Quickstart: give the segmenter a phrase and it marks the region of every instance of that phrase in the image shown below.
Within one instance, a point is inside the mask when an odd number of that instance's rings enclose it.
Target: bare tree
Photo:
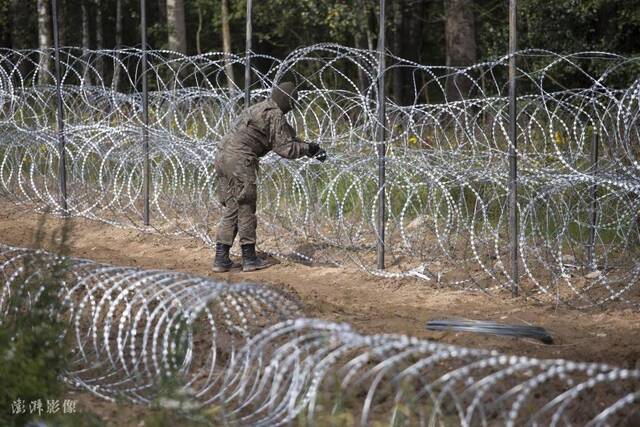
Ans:
[[[46,0],[37,0],[38,28],[38,41],[40,53],[39,66],[39,84],[45,84],[51,82],[50,53],[46,50],[51,47],[52,39],[52,35],[50,26],[51,20],[49,5]]]
[[[223,47],[223,51],[228,57],[231,52],[231,45],[230,20],[228,4],[228,0],[221,0],[221,11],[222,31]],[[229,89],[233,89],[235,80],[233,70],[231,63],[227,60],[225,63],[225,71],[228,85]]]
[[[184,0],[166,0],[169,49],[181,53],[186,54],[187,50],[186,41],[186,28],[185,23]]]
[[[453,67],[470,65],[476,63],[476,51],[477,47],[475,29],[474,4],[474,0],[444,0],[445,14],[446,65]],[[450,100],[457,100],[469,96],[472,81],[459,74],[455,77],[447,80],[447,98]]]

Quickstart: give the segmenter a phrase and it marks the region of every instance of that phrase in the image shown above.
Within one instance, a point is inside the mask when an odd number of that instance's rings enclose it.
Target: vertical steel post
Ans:
[[[386,66],[385,61],[385,0],[380,0],[379,30],[378,45],[379,64],[378,77],[378,121],[377,134],[378,172],[378,214],[377,223],[378,233],[377,256],[377,263],[378,269],[384,269],[385,259],[385,176],[386,172],[385,167],[386,148],[385,139],[385,101],[386,103],[384,74]]]
[[[591,144],[591,156],[590,160],[591,164],[591,172],[594,177],[594,182],[591,187],[590,194],[590,209],[589,207],[590,224],[588,246],[588,252],[587,256],[588,260],[588,268],[594,271],[597,267],[595,261],[595,236],[597,216],[597,185],[595,182],[595,177],[597,173],[599,152],[599,144],[598,131],[594,123]]]
[[[251,83],[251,61],[252,39],[252,0],[247,0],[246,17],[246,46],[245,69],[245,89],[244,93],[245,101],[245,108],[248,108],[250,105],[250,99],[251,91],[250,87]]]
[[[141,66],[142,92],[143,136],[143,201],[144,205],[143,210],[143,217],[144,225],[147,226],[150,224],[150,176],[148,126],[149,117],[148,110],[148,87],[147,70],[148,66],[147,61],[147,45],[146,22],[146,7],[145,0],[140,0],[141,21],[140,26],[141,36],[142,62]]]
[[[51,0],[53,28],[53,33],[55,56],[56,97],[57,99],[57,116],[59,159],[59,189],[61,200],[62,212],[64,216],[68,216],[67,193],[67,179],[65,148],[64,121],[64,114],[61,91],[61,71],[60,67],[58,17],[58,7],[57,0]]]
[[[517,0],[510,0],[509,5],[509,89],[509,138],[510,142],[509,147],[509,232],[511,244],[512,285],[512,295],[517,296],[519,291],[518,246],[518,238],[519,230],[517,206],[517,191],[518,187],[517,182],[518,177],[517,170],[517,132],[516,121],[517,117],[516,90],[516,58],[515,54],[517,47]]]

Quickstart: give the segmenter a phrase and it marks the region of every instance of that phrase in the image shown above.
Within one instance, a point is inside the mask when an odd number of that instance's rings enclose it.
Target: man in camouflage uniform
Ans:
[[[294,83],[286,82],[274,87],[270,98],[254,105],[244,111],[229,133],[222,139],[215,161],[215,168],[218,179],[218,199],[222,206],[222,216],[218,227],[216,239],[216,251],[213,269],[217,272],[224,272],[240,266],[229,259],[229,251],[237,234],[242,250],[242,271],[251,271],[267,268],[269,264],[257,257],[255,251],[257,218],[255,214],[257,197],[256,187],[259,159],[272,150],[283,158],[294,159],[304,156],[313,157],[321,161],[326,161],[326,152],[318,144],[305,142],[297,137],[294,130],[286,121],[284,115],[292,110],[294,101],[298,99]]]

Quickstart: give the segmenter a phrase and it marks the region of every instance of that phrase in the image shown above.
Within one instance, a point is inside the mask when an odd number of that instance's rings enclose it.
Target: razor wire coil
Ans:
[[[113,266],[0,244],[0,322],[13,315],[10,296],[23,288],[33,287],[35,274],[44,274],[54,265],[63,265],[66,279],[46,286],[58,286],[63,304],[54,303],[55,309],[68,320],[67,335],[72,358],[64,380],[109,400],[120,396],[145,405],[157,401],[165,378],[178,379],[179,391],[190,403],[189,408],[214,408],[220,421],[228,425],[272,426],[298,422],[304,425],[322,425],[337,420],[350,420],[354,424],[424,425],[428,424],[479,425],[579,425],[600,426],[629,424],[640,410],[640,372],[601,364],[539,359],[448,345],[401,335],[356,333],[349,325],[300,317],[304,309],[292,298],[265,285],[224,283],[182,273]],[[39,298],[38,292],[27,292],[27,305]]]
[[[259,185],[260,248],[277,256],[336,265],[353,264],[383,277],[411,277],[494,293],[509,288],[512,280],[506,233],[508,199],[506,57],[461,69],[422,65],[387,54],[388,74],[400,73],[406,84],[404,100],[387,100],[386,250],[391,261],[385,272],[373,268],[377,235],[377,158],[374,131],[378,125],[376,96],[377,52],[321,43],[295,50],[284,60],[252,53],[252,100],[264,99],[275,82],[291,78],[301,85],[300,101],[289,119],[305,139],[320,142],[331,156],[323,166],[308,158],[289,162],[272,155],[262,158]],[[639,307],[634,291],[639,281],[640,153],[638,60],[596,51],[563,55],[537,49],[518,52],[520,94],[517,125],[519,176],[518,210],[521,224],[519,238],[520,286],[528,296],[551,302],[561,301],[580,308],[618,303]],[[214,53],[188,57],[168,51],[148,51],[152,228],[158,232],[195,237],[212,246],[218,208],[214,164],[216,146],[242,108],[243,92],[237,85],[228,86],[224,66],[244,67],[244,57]],[[149,230],[142,225],[142,135],[139,50],[95,51],[67,48],[61,51],[70,214],[119,225]],[[39,209],[60,209],[56,177],[58,161],[53,80],[46,62],[52,51],[18,51],[0,50],[0,192],[3,198]],[[592,137],[602,147],[596,163],[591,161]]]

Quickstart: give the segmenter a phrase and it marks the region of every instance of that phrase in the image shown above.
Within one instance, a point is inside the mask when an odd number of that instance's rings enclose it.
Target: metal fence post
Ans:
[[[385,259],[385,182],[386,166],[385,161],[386,154],[385,133],[385,101],[386,103],[384,74],[386,66],[385,61],[385,0],[380,0],[379,30],[378,47],[379,60],[378,81],[378,123],[376,139],[377,139],[378,167],[378,213],[377,224],[378,232],[377,255],[377,263],[378,269],[384,269]]]
[[[52,11],[53,33],[55,56],[55,70],[56,84],[58,139],[59,157],[59,190],[61,198],[62,211],[64,216],[68,216],[67,191],[67,178],[65,150],[64,119],[64,115],[61,91],[61,72],[60,67],[58,17],[58,7],[57,0],[52,0],[51,5]]]
[[[588,260],[588,268],[594,271],[597,267],[595,261],[595,236],[597,216],[597,186],[595,179],[598,167],[599,145],[598,131],[594,123],[591,144],[590,168],[594,181],[591,187],[590,192],[590,206],[589,208],[590,224],[588,246],[588,252],[587,256]]]
[[[518,188],[517,181],[518,177],[517,170],[517,132],[516,121],[517,117],[516,90],[516,57],[515,53],[517,48],[517,0],[510,0],[509,5],[509,118],[509,138],[510,142],[509,147],[509,232],[511,244],[512,284],[512,294],[517,297],[519,289],[518,249],[518,238],[519,230],[517,206],[517,192]]]
[[[142,64],[142,73],[141,77],[142,81],[142,102],[143,124],[143,151],[144,155],[143,166],[143,217],[144,225],[147,226],[150,224],[150,176],[149,151],[148,124],[149,120],[148,107],[148,87],[147,70],[148,66],[147,61],[147,45],[146,22],[146,7],[145,0],[140,0],[141,18],[140,28],[141,34]]]
[[[245,108],[248,108],[250,105],[250,99],[251,91],[250,87],[251,83],[251,57],[250,57],[252,46],[252,0],[247,0],[246,17],[246,46],[245,69]]]

